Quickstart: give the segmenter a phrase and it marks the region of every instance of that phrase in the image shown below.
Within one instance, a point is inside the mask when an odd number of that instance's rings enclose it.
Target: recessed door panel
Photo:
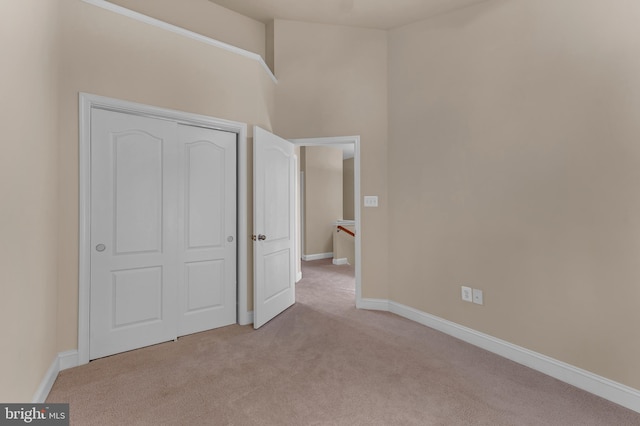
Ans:
[[[209,141],[199,141],[185,144],[186,156],[186,207],[187,249],[213,247],[222,247],[224,243],[225,199],[224,201],[226,183],[225,164],[225,149]]]
[[[264,229],[266,235],[269,235],[271,241],[281,240],[283,239],[287,240],[291,238],[289,225],[291,221],[289,203],[293,201],[289,199],[289,185],[292,179],[289,163],[292,155],[279,147],[271,147],[264,150],[264,162],[270,166],[264,168],[264,183],[265,187],[270,189],[269,196],[264,198],[264,212],[265,216]]]
[[[163,140],[144,132],[135,131],[111,134],[114,151],[114,195],[115,241],[113,245],[117,254],[125,254],[149,252],[160,252],[162,243],[162,213],[163,179],[162,150]]]
[[[281,250],[281,251],[269,254],[264,257],[264,291],[265,303],[269,303],[272,299],[276,298],[282,293],[289,290],[289,275],[290,263],[289,265],[290,254],[289,250]]]
[[[163,284],[161,267],[154,267],[119,271],[115,271],[112,278],[113,324],[114,329],[125,327],[142,326],[148,323],[162,320],[162,304]]]
[[[185,268],[186,274],[185,281],[187,289],[187,314],[193,314],[204,310],[220,308],[224,306],[224,302],[225,290],[224,286],[210,285],[216,282],[224,282],[225,270],[224,260],[193,262],[185,264]]]

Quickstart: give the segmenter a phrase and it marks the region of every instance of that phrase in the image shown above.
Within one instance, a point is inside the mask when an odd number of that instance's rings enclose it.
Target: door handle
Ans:
[[[254,235],[252,236],[252,240],[254,241],[259,240],[261,241],[266,240],[266,236],[262,234],[257,235],[259,236]]]
[[[96,251],[101,252],[105,250],[106,248],[107,247],[103,244],[98,244],[96,247]]]

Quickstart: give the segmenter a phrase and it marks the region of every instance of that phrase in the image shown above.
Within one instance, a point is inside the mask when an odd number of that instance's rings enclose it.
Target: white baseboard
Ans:
[[[348,259],[346,258],[338,258],[340,259],[333,258],[332,263],[335,265],[347,265],[348,263]]]
[[[57,355],[50,366],[42,380],[32,399],[32,403],[44,403],[46,400],[60,371],[77,366],[78,364],[78,350],[69,350],[71,351],[62,352]]]
[[[63,352],[58,354],[59,364],[59,370],[61,371],[78,366],[79,364],[79,358],[77,350],[71,350]]]
[[[56,379],[59,372],[59,359],[57,355],[51,365],[47,371],[33,397],[31,402],[35,404],[36,403],[44,403]]]
[[[298,273],[297,271],[296,279],[296,283],[300,281],[303,277],[302,273],[300,270]]]
[[[384,299],[371,299],[363,298],[356,302],[356,307],[359,309],[373,310],[384,311],[390,311],[389,301]]]
[[[323,253],[307,255],[302,255],[302,260],[307,261],[319,260],[324,259],[333,258],[333,252],[329,253]]]
[[[563,362],[458,324],[401,304],[392,301],[377,299],[362,299],[358,308],[374,310],[388,311],[437,330],[545,374],[632,410],[640,413],[640,390],[635,389]]]

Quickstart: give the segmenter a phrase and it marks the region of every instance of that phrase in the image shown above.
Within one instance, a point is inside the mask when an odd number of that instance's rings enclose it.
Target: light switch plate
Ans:
[[[364,206],[367,207],[378,207],[378,196],[364,196]]]
[[[462,286],[461,289],[461,296],[462,300],[468,302],[472,302],[473,300],[472,292],[472,288],[466,286]]]

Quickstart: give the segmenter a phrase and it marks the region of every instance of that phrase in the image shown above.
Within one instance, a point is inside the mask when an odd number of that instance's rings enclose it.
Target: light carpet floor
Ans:
[[[180,338],[177,342],[169,342],[93,361],[86,365],[61,372],[47,401],[70,403],[71,425],[538,425],[640,425],[639,414],[431,329],[389,313],[355,310],[353,267],[332,265],[329,260],[303,262],[304,279],[297,284],[297,303],[256,332],[249,326],[235,325]]]

